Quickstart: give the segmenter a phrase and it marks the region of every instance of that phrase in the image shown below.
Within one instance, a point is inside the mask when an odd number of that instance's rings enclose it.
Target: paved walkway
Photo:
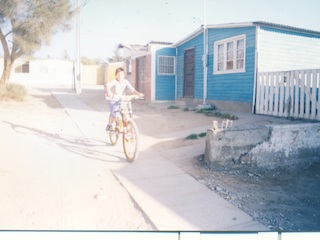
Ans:
[[[204,152],[204,144],[200,144],[159,153],[151,147],[159,141],[159,139],[176,138],[196,132],[205,131],[209,126],[204,126],[203,128],[189,129],[185,131],[154,137],[150,136],[140,135],[140,140],[143,144],[138,159],[133,163],[129,163],[125,161],[121,142],[114,147],[108,146],[96,146],[98,152],[108,152],[106,156],[108,164],[115,175],[127,190],[134,200],[144,213],[152,222],[157,230],[218,230],[263,231],[269,229],[253,219],[248,215],[200,183],[173,163],[171,160],[195,156]],[[95,97],[91,98],[90,103],[84,102],[75,94],[62,90],[51,92],[64,108],[87,139],[92,139],[104,141],[108,141],[104,130],[107,113],[97,111],[90,107],[95,105]]]

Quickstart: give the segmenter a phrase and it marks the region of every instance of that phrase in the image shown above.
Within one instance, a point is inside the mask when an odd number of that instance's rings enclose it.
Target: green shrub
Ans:
[[[199,138],[197,137],[205,137],[206,136],[206,132],[198,134],[191,134],[184,139],[190,140],[194,140]]]
[[[206,136],[206,132],[204,132],[197,135],[200,137],[205,137]]]
[[[218,109],[217,108],[217,107],[213,105],[211,105],[211,106],[207,108],[203,108],[198,110],[197,113],[205,113],[212,112]]]
[[[222,113],[214,106],[209,107],[211,108],[206,108],[198,110],[197,113],[201,113],[205,115],[205,116],[212,117],[218,117],[224,119],[234,120],[238,119],[238,117],[234,115],[227,113]]]
[[[0,87],[0,100],[7,100],[22,101],[25,99],[28,94],[27,90],[26,89],[23,85],[17,84],[7,84],[4,86]]]
[[[172,105],[167,108],[168,109],[179,109],[179,107],[178,106],[174,106]]]
[[[187,140],[191,140],[198,139],[198,135],[196,134],[192,134],[186,137]]]

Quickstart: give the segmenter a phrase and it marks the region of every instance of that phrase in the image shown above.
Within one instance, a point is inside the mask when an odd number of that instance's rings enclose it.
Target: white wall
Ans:
[[[259,72],[278,71],[283,71],[305,69],[315,69],[320,68],[320,39],[299,36],[286,34],[267,31],[260,29],[258,31],[259,36],[258,39],[258,64]]]

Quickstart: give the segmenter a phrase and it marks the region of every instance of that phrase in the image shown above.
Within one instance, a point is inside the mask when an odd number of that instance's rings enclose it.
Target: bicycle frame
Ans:
[[[123,130],[118,133],[124,133],[126,129],[127,123],[130,120],[128,119],[132,119],[132,113],[133,115],[132,106],[132,100],[135,99],[139,99],[139,97],[134,95],[129,95],[131,96],[124,96],[120,101],[120,107],[119,112],[121,116],[120,122],[120,127]]]
[[[122,124],[122,131],[121,133],[125,132],[127,124],[127,121],[132,118],[132,107],[131,100],[121,100],[120,111],[119,110],[121,117],[120,127]]]

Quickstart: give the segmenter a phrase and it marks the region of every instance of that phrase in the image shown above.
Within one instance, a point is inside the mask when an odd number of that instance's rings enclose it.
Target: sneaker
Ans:
[[[114,131],[112,124],[108,124],[106,128],[107,133],[109,131]]]

